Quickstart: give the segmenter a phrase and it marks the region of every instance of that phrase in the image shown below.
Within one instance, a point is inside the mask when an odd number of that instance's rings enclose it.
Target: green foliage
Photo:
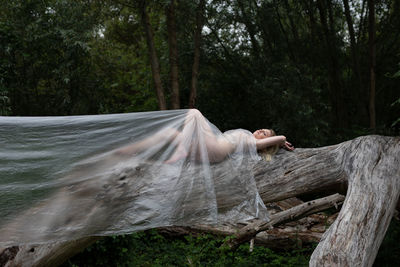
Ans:
[[[353,56],[341,1],[323,1],[327,26],[322,23],[321,13],[314,1],[232,1],[206,0],[205,26],[202,38],[197,106],[206,116],[222,130],[241,128],[252,130],[259,128],[273,128],[279,134],[284,134],[297,147],[328,145],[371,133],[368,123],[368,86],[369,80],[367,12],[362,13],[361,1],[353,1],[352,17],[357,33],[357,50],[360,61],[360,78],[353,68]],[[146,41],[137,6],[138,1],[44,0],[11,1],[0,0],[0,115],[60,115],[126,112],[156,110],[157,104],[150,68]],[[241,266],[266,264],[266,266],[304,265],[307,257],[302,251],[279,254],[258,246],[252,254],[245,245],[234,252],[219,248],[222,240],[209,236],[187,237],[183,239],[169,239],[151,231],[120,237],[110,237],[100,241],[70,262],[69,266],[192,265],[232,265]],[[400,127],[400,102],[398,86],[400,51],[398,40],[400,25],[400,1],[381,0],[376,2],[377,18],[377,41],[376,102],[378,134],[398,135]],[[193,36],[198,1],[178,1],[176,13],[179,60],[179,77],[182,108],[186,108],[189,96],[194,49]],[[156,1],[145,1],[154,33],[156,50],[160,61],[162,81],[168,98],[169,66],[165,8],[170,0]],[[381,262],[390,255],[398,255],[398,222],[389,231],[377,260]]]
[[[378,267],[389,267],[394,266],[399,264],[400,254],[400,248],[398,245],[400,238],[400,223],[397,219],[393,219],[386,234],[377,256],[375,260],[374,266]]]
[[[253,252],[249,252],[249,244],[242,244],[235,252],[227,247],[221,246],[225,240],[231,237],[222,238],[206,234],[200,234],[195,236],[189,235],[181,237],[166,237],[154,230],[149,230],[144,232],[140,232],[129,235],[106,237],[87,248],[83,252],[68,260],[62,267],[108,266],[272,266],[308,266],[308,262],[311,254],[315,246],[299,248],[288,251],[274,251],[265,247],[259,246],[255,246]],[[392,266],[397,263],[400,256],[400,250],[398,246],[398,241],[400,237],[400,224],[398,220],[393,220],[383,241],[376,259],[374,266]]]
[[[235,128],[253,129],[268,127],[288,136],[296,146],[318,146],[336,143],[368,132],[368,95],[363,88],[367,88],[369,73],[367,66],[368,50],[366,27],[360,20],[361,6],[356,2],[352,11],[354,24],[362,27],[357,40],[361,71],[359,80],[352,67],[352,50],[348,42],[347,27],[340,1],[324,7],[328,20],[329,33],[327,37],[315,2],[299,1],[214,1],[207,1],[203,34],[197,106],[211,121],[224,130]],[[158,109],[149,63],[147,46],[137,1],[106,1],[30,0],[26,1],[3,1],[0,13],[0,109],[3,114],[26,115],[58,115],[141,111]],[[395,135],[398,131],[398,116],[400,105],[390,105],[399,98],[396,78],[389,77],[384,73],[398,73],[398,65],[400,53],[396,45],[399,20],[399,3],[377,2],[377,65],[377,109],[378,133]],[[187,107],[194,51],[193,38],[198,1],[180,1],[176,7],[179,61],[179,76],[182,108]],[[161,67],[161,76],[168,100],[169,64],[165,9],[169,1],[146,1],[151,24],[154,30],[155,46]],[[336,62],[333,70],[333,58]]]
[[[33,0],[29,1],[2,1],[2,9],[0,19],[0,55],[2,59],[0,63],[0,74],[1,88],[8,93],[13,115],[60,115],[90,113],[96,113],[94,89],[98,86],[91,79],[94,74],[91,69],[88,41],[92,38],[94,25],[96,21],[96,11],[95,7],[85,2],[54,0],[42,1]]]
[[[135,266],[272,266],[307,266],[310,252],[310,248],[299,249],[288,252],[284,251],[277,253],[267,248],[259,246],[255,246],[253,252],[249,252],[249,244],[241,245],[235,252],[222,246],[224,239],[210,235],[201,234],[196,236],[189,235],[181,238],[171,238],[161,235],[155,230],[145,231],[130,235],[114,237],[109,237],[99,241],[95,244],[87,249],[81,254],[69,260],[64,266]],[[107,253],[107,257],[102,256]]]
[[[151,85],[151,72],[147,63],[147,58],[136,56],[134,45],[126,45],[122,43],[112,42],[102,39],[93,44],[91,52],[98,77],[102,82],[102,87],[107,89],[104,93],[103,97],[101,101],[100,113],[117,113],[154,110],[157,108],[157,104],[154,91]]]
[[[8,91],[4,91],[0,90],[0,116],[4,116],[11,115],[11,109],[9,105],[9,98],[7,92]]]
[[[92,48],[90,52],[98,80],[102,81],[102,86],[105,91],[101,101],[100,113],[116,113],[154,110],[158,108],[152,84],[151,70],[148,61],[148,57],[146,53],[146,44],[142,35],[142,30],[137,16],[133,16],[131,10],[125,7],[120,7],[114,11],[120,16],[116,17],[111,13],[104,17],[104,21],[105,27],[102,32],[102,36],[97,36],[91,43]]]
[[[400,127],[400,115],[391,125],[391,127],[395,127],[400,128],[399,125]],[[391,104],[391,108],[399,108],[400,104],[400,96],[398,99]],[[395,78],[400,78],[400,70],[398,71],[392,76],[390,77]],[[400,64],[399,65],[400,67]]]

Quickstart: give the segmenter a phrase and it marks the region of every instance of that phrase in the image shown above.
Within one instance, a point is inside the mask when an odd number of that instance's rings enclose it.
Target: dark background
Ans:
[[[333,144],[366,134],[399,135],[400,121],[400,2],[385,0],[272,0],[266,1],[254,0],[210,1],[168,0],[153,1],[133,0],[96,1],[84,0],[39,0],[11,1],[1,0],[0,19],[0,115],[24,116],[96,114],[144,111],[166,108],[197,108],[222,131],[235,128],[254,130],[260,128],[273,128],[277,133],[285,135],[296,147],[313,147]],[[188,102],[194,86],[198,91],[193,105]],[[198,69],[193,68],[197,48],[199,52]],[[157,97],[156,89],[164,93],[164,101]],[[399,233],[397,228],[388,233]]]

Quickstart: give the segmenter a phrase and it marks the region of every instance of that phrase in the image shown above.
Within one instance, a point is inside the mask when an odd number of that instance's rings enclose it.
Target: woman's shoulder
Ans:
[[[243,129],[236,129],[232,130],[224,131],[223,136],[227,139],[232,143],[236,143],[240,140],[248,140],[249,138],[254,139],[251,137],[253,137],[252,133],[250,131]]]

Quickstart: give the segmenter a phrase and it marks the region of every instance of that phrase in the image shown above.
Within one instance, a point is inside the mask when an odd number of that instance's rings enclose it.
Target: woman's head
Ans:
[[[263,139],[269,137],[274,136],[276,135],[274,131],[271,129],[258,129],[260,130],[256,130],[253,134],[253,136],[257,139]]]
[[[279,145],[273,145],[275,146],[270,146],[258,151],[261,157],[265,159],[266,161],[270,161],[271,160],[273,155],[279,150]],[[253,135],[256,139],[262,139],[274,136],[276,136],[276,133],[271,129],[259,129],[254,132]]]

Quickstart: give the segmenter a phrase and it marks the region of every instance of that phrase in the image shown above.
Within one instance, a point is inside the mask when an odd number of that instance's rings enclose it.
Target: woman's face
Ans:
[[[253,136],[257,139],[261,139],[265,138],[270,137],[273,135],[271,130],[269,129],[258,129],[260,130],[256,130],[253,134]]]

